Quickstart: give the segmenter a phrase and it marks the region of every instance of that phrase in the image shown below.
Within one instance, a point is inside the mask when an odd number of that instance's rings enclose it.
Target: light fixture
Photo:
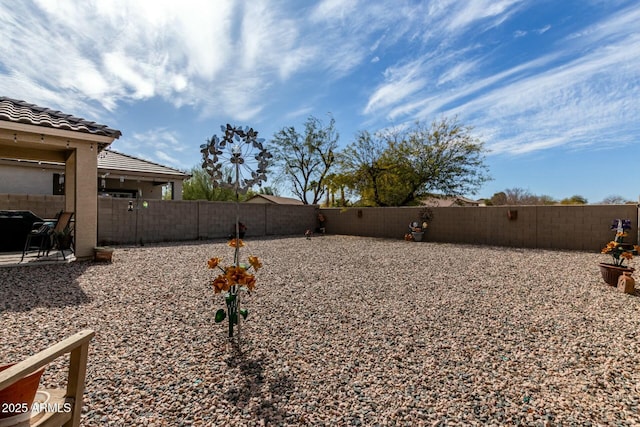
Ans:
[[[70,143],[68,139],[66,142],[66,148],[69,149],[70,145]]]
[[[17,143],[17,135],[15,132],[13,136],[14,136],[14,143]]]
[[[128,204],[128,210],[129,212],[133,211],[133,201],[129,201]]]
[[[92,152],[93,150],[93,145],[91,142],[90,149]]]
[[[44,143],[44,134],[41,134],[41,143]]]

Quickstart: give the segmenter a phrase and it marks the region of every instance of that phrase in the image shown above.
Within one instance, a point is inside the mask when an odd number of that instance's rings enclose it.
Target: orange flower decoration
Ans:
[[[209,260],[208,261],[208,267],[211,269],[213,269],[217,267],[220,261],[220,258],[214,257]]]
[[[255,288],[256,283],[256,279],[255,276],[251,275],[247,275],[246,282],[245,284],[249,290],[249,291],[253,291]]]
[[[633,254],[630,252],[624,252],[620,254],[620,257],[625,259],[627,260],[631,260],[633,258]]]
[[[228,242],[228,246],[235,248],[236,246],[236,239],[232,239]],[[240,247],[244,247],[245,246],[244,242],[240,239],[237,239],[239,248]]]
[[[246,275],[246,271],[244,267],[240,267],[228,266],[225,271],[225,277],[227,281],[231,286],[242,283]]]
[[[221,291],[225,291],[225,292],[229,290],[230,286],[226,279],[224,275],[219,275],[217,278],[212,281],[212,285],[214,289],[215,293],[220,293]]]
[[[262,263],[260,261],[258,257],[254,256],[249,256],[248,259],[250,265],[256,270],[257,270],[262,267]]]

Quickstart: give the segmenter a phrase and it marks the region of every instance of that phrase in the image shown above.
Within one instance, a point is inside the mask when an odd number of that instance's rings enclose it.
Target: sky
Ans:
[[[359,130],[371,131],[452,117],[473,128],[472,134],[484,141],[490,180],[469,198],[487,197],[511,187],[559,199],[578,194],[595,204],[611,194],[638,201],[640,189],[636,165],[640,153],[640,2],[636,0],[333,0],[316,1],[284,0],[149,1],[109,0],[98,1],[0,0],[0,94],[105,124],[124,134],[111,145],[115,150],[186,171],[201,163],[200,147],[225,124],[254,127],[267,141],[283,127],[294,126],[299,132],[310,115],[327,122],[334,117],[342,148],[351,143]]]

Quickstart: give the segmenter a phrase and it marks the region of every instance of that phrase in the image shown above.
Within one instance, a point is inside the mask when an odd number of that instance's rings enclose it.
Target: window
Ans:
[[[64,174],[54,173],[53,176],[53,189],[52,194],[55,195],[64,195],[65,193],[65,178]]]

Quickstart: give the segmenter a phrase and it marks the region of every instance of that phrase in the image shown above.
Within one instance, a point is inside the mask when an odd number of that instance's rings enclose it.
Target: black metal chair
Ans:
[[[47,254],[51,247],[52,243],[52,233],[54,226],[54,222],[35,222],[32,229],[27,236],[23,250],[21,261],[22,261],[27,253],[32,250],[37,249],[38,251],[37,257]]]
[[[71,250],[70,245],[64,244],[65,236],[71,237],[71,220],[73,216],[73,212],[64,212],[62,211],[57,214],[55,222],[36,222],[27,237],[23,251],[21,262],[30,250],[38,249],[37,257],[48,255],[52,247],[59,250],[66,261],[65,249]]]

